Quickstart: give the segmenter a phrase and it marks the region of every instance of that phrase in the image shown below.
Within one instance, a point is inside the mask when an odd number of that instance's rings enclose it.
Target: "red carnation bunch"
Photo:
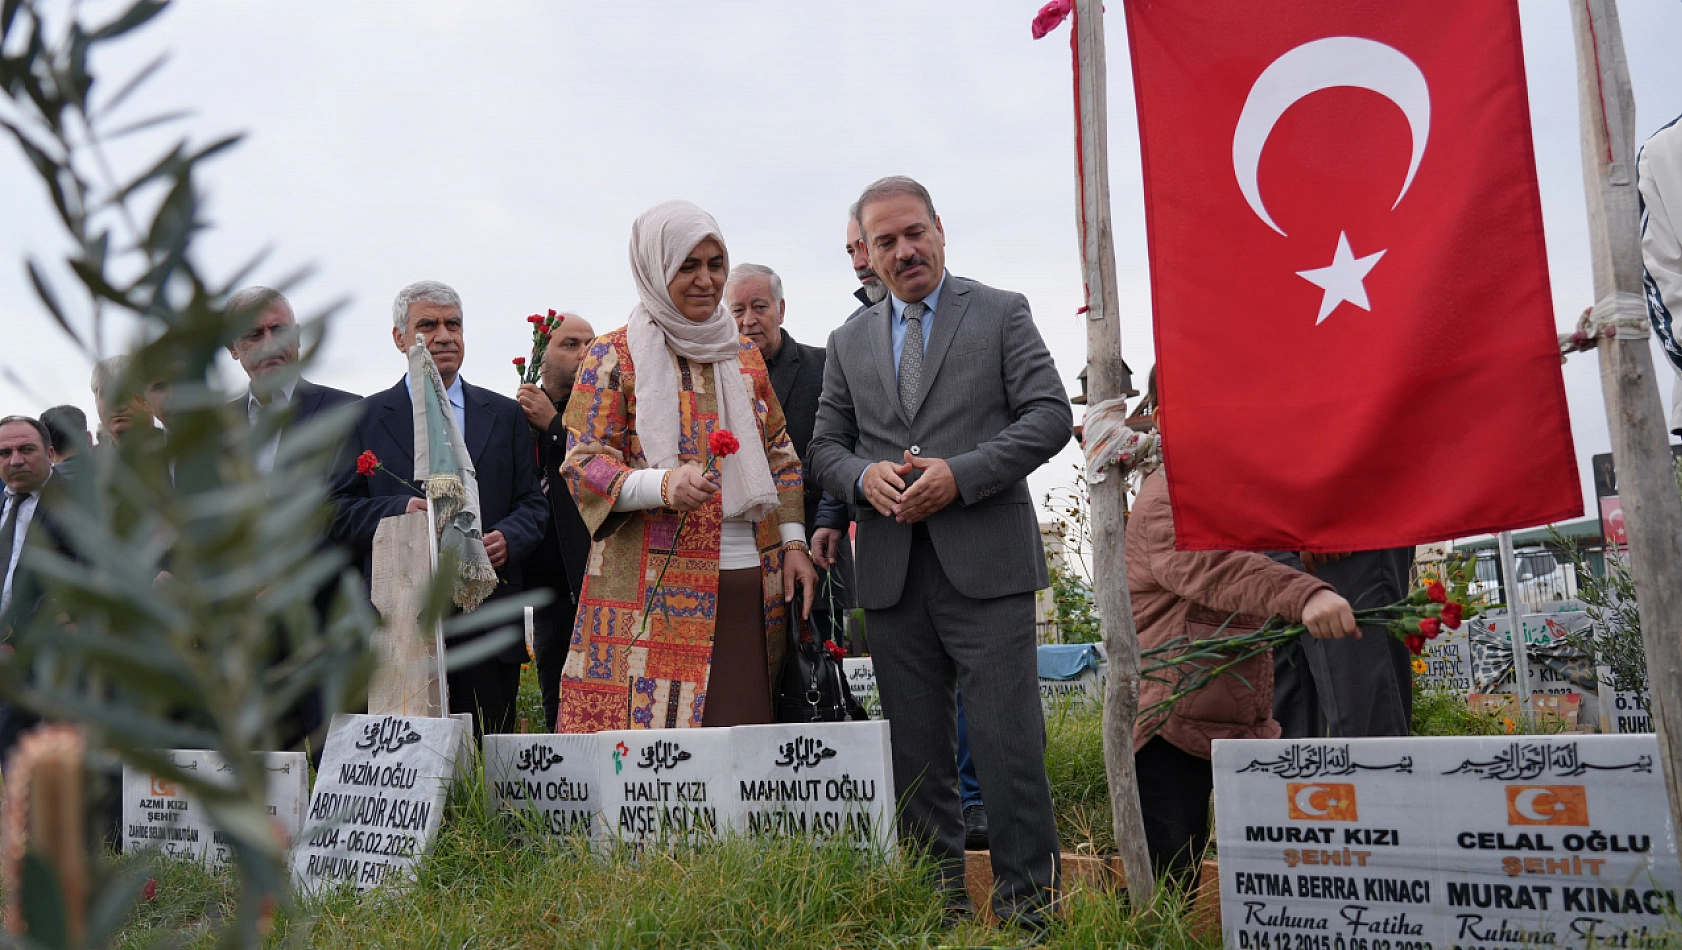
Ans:
[[[1198,639],[1183,637],[1141,650],[1140,678],[1168,684],[1173,692],[1166,698],[1138,711],[1137,721],[1148,724],[1152,736],[1167,720],[1167,715],[1177,702],[1253,659],[1296,648],[1307,627],[1275,618],[1253,632],[1227,636],[1224,625],[1214,636]],[[1362,625],[1382,625],[1416,656],[1446,629],[1458,629],[1464,620],[1478,617],[1486,607],[1481,597],[1472,592],[1477,582],[1474,560],[1457,556],[1444,563],[1440,580],[1431,577],[1423,586],[1413,589],[1403,601],[1383,607],[1354,609],[1355,619]],[[1228,623],[1239,617],[1234,613]]]
[[[520,379],[520,384],[537,384],[541,377],[541,367],[550,337],[562,321],[562,317],[555,309],[549,309],[546,314],[533,314],[525,318],[526,322],[532,326],[532,348],[529,360],[525,357],[517,357],[512,360]]]

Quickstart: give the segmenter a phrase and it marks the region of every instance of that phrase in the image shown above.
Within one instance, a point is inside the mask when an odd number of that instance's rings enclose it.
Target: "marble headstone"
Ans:
[[[733,782],[731,730],[725,729],[672,729],[597,732],[596,762],[600,777],[602,818],[597,828],[597,841],[615,841],[639,847],[670,841],[704,840],[737,829],[741,815],[741,802]]]
[[[403,881],[433,841],[441,824],[446,794],[466,745],[465,727],[459,719],[341,714],[333,719],[300,841],[293,854],[293,875],[296,886],[303,891],[334,889],[348,884],[363,892],[390,880]]]
[[[203,805],[178,785],[126,766],[123,781],[123,848],[125,852],[157,847],[172,855],[195,857],[216,866],[231,860],[231,847],[220,832],[216,831]],[[295,842],[301,829],[308,788],[307,756],[300,752],[264,752],[264,766],[267,776],[265,794],[267,812],[288,847]],[[172,750],[169,754],[177,766],[202,773],[209,782],[227,770],[219,754],[205,750]]]
[[[843,660],[843,669],[850,689],[853,695],[867,711],[871,719],[882,719],[881,702],[872,657],[848,657]]]
[[[600,819],[601,795],[597,750],[598,740],[595,735],[512,734],[484,736],[485,785],[492,805],[533,812],[542,826],[552,835],[593,834]]]
[[[743,808],[743,830],[755,837],[806,837],[886,853],[894,846],[894,799],[888,722],[880,720],[865,722],[738,726],[729,730],[737,794]]]

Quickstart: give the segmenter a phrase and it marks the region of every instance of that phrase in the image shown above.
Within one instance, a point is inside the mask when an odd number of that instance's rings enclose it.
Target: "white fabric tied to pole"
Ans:
[[[1125,476],[1137,473],[1147,475],[1161,466],[1160,437],[1156,431],[1141,432],[1126,425],[1127,416],[1124,397],[1100,402],[1088,409],[1083,422],[1082,437],[1085,449],[1087,478],[1090,484],[1104,482],[1110,465],[1120,466]]]
[[[454,602],[464,610],[474,610],[495,590],[498,578],[485,550],[476,471],[457,424],[443,382],[421,335],[417,335],[415,345],[408,350],[414,438],[413,476],[424,488],[440,554],[447,551],[455,557]]]
[[[1647,300],[1640,294],[1625,292],[1613,292],[1602,298],[1592,307],[1584,311],[1574,332],[1558,335],[1562,362],[1571,353],[1588,351],[1597,347],[1600,339],[1639,340],[1648,338],[1651,334]]]
[[[1642,295],[1629,292],[1613,292],[1599,300],[1589,312],[1587,318],[1590,328],[1595,331],[1595,335],[1624,340],[1640,340],[1650,337],[1650,331],[1646,301]]]

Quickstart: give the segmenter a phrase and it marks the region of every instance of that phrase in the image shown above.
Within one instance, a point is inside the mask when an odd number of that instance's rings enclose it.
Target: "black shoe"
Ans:
[[[965,837],[965,848],[969,851],[984,851],[989,849],[989,834],[987,814],[984,803],[969,806],[964,809]]]
[[[973,905],[966,894],[960,894],[949,899],[943,911],[942,920],[942,929],[951,929],[973,921],[976,917]]]

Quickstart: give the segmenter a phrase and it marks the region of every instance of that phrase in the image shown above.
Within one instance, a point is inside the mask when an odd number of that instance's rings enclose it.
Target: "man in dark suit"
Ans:
[[[254,321],[250,329],[228,347],[228,352],[242,367],[250,381],[246,394],[234,401],[235,409],[246,412],[254,423],[261,409],[277,399],[291,408],[291,416],[285,427],[288,431],[305,423],[319,413],[357,401],[361,398],[351,393],[315,384],[301,378],[287,378],[287,374],[278,372],[297,363],[300,354],[299,333],[294,312],[288,300],[279,292],[263,286],[251,286],[235,293],[228,301],[228,313],[239,315],[255,313]],[[258,450],[258,465],[265,472],[272,466],[283,434]]]
[[[490,599],[516,595],[524,590],[520,566],[543,538],[547,504],[539,488],[535,450],[523,410],[515,400],[466,383],[458,375],[465,351],[461,300],[454,290],[437,281],[420,281],[401,290],[393,303],[393,342],[404,355],[420,334],[439,372],[476,473],[486,553],[500,580]],[[333,490],[336,507],[331,537],[360,552],[365,576],[372,577],[372,539],[382,518],[426,510],[426,501],[401,480],[413,481],[414,419],[407,374],[394,387],[364,399],[364,415],[349,437]],[[448,672],[451,710],[471,712],[479,734],[513,732],[520,668],[526,657],[524,643],[515,643],[488,659]],[[353,462],[363,451],[372,451],[385,469],[368,476],[358,475]]]
[[[255,426],[263,409],[278,402],[290,411],[281,431],[257,448],[256,466],[265,474],[271,470],[282,441],[318,414],[360,401],[358,395],[316,384],[287,372],[300,358],[300,339],[294,311],[284,294],[268,287],[252,286],[236,292],[228,299],[227,312],[239,318],[249,315],[253,324],[226,349],[249,377],[247,392],[234,400],[232,406]],[[308,748],[315,757],[320,755],[328,723],[320,692],[313,690],[301,697],[278,729],[277,742],[284,749]],[[316,612],[325,625],[338,584],[335,578],[323,584],[315,597]],[[289,654],[283,633],[276,647],[277,663]]]
[[[859,200],[859,223],[875,270],[891,295],[830,335],[821,403],[810,453],[815,475],[827,490],[858,505],[858,599],[864,608],[884,714],[889,721],[903,833],[927,847],[937,863],[954,917],[971,911],[964,893],[964,830],[956,773],[954,684],[963,691],[974,763],[989,801],[995,912],[1031,930],[1043,928],[1060,875],[1059,848],[1044,761],[1045,736],[1037,680],[1033,593],[1050,585],[1035,509],[1025,478],[1069,441],[1073,414],[1061,379],[1023,297],[945,272],[944,233],[926,189],[907,177],[872,183]]]
[[[539,469],[549,509],[542,542],[523,566],[525,588],[550,588],[554,599],[534,612],[533,648],[547,729],[553,731],[558,713],[561,672],[566,660],[591,543],[590,534],[559,471],[566,454],[568,437],[563,418],[579,364],[595,334],[589,323],[576,314],[565,314],[550,335],[543,359],[540,386],[524,384],[516,395],[536,436]]]
[[[26,545],[44,543],[64,552],[67,546],[54,526],[41,498],[51,483],[58,488],[49,454],[50,436],[46,428],[33,418],[15,415],[0,419],[0,480],[5,486],[0,501],[0,639],[8,652],[16,646],[15,634],[28,626],[41,606],[44,593],[24,559]],[[8,755],[21,733],[40,720],[33,712],[7,702],[0,702],[0,764]]]
[[[825,350],[797,342],[782,326],[787,312],[781,279],[771,268],[756,264],[741,264],[732,269],[726,285],[726,303],[742,335],[752,340],[763,355],[774,392],[782,408],[793,447],[805,466],[823,382]],[[820,566],[819,592],[812,605],[811,618],[813,626],[838,645],[846,642],[846,615],[853,605],[853,573],[850,546],[840,544],[832,564]],[[825,521],[823,489],[811,478],[809,464],[805,473],[804,509],[807,536],[812,538]],[[830,513],[840,506],[830,504]]]

